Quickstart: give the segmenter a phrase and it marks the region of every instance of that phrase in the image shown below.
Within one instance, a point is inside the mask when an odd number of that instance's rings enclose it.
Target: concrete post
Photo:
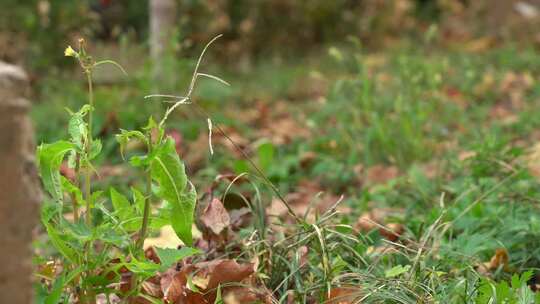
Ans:
[[[163,56],[172,38],[175,29],[177,13],[177,0],[150,0],[149,3],[150,42],[150,53],[153,64],[153,75],[156,82],[162,81],[165,78],[160,76],[164,69],[164,63]]]
[[[2,246],[2,265],[0,269],[0,303],[21,304],[33,303],[32,290],[32,250],[31,246],[32,238],[32,233],[38,218],[38,207],[40,200],[40,188],[34,163],[34,153],[32,129],[27,113],[29,109],[29,103],[24,97],[29,89],[27,77],[23,70],[15,66],[0,62],[0,246]]]

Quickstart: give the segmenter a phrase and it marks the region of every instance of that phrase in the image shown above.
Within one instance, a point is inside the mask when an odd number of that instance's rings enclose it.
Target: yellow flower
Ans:
[[[64,54],[65,56],[70,57],[77,57],[78,55],[78,53],[70,46],[69,46],[65,49]]]

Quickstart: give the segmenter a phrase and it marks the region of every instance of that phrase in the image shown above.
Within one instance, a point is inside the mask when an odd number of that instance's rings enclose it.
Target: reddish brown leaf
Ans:
[[[394,242],[398,240],[401,235],[404,231],[404,228],[402,224],[396,223],[387,223],[383,229],[382,226],[379,230],[379,233],[384,237],[390,241]]]
[[[399,175],[399,171],[397,167],[393,166],[376,165],[367,169],[366,176],[367,174],[367,182],[376,184],[385,183],[395,178]]]
[[[161,289],[163,295],[163,299],[168,303],[176,303],[178,300],[183,299],[187,296],[187,278],[193,268],[191,265],[185,267],[179,272],[172,268],[163,274],[160,281]]]
[[[384,223],[389,216],[395,213],[400,213],[401,211],[397,209],[383,208],[375,208],[368,212],[363,213],[358,219],[355,228],[365,232],[368,232],[372,230],[378,229],[380,234],[387,239],[391,241],[396,241],[399,237],[404,231],[403,225],[398,223]]]
[[[209,276],[208,290],[217,288],[219,284],[234,282],[239,282],[245,279],[255,272],[252,263],[244,264],[239,264],[233,260],[213,260],[215,261],[205,262],[197,264],[197,268],[200,269],[200,273],[204,276]]]
[[[205,208],[200,216],[200,220],[204,226],[216,235],[218,235],[227,228],[230,224],[230,219],[229,215],[227,211],[219,199],[214,198]]]
[[[270,294],[268,291],[262,292],[255,290],[251,288],[243,287],[233,287],[227,288],[223,295],[223,300],[225,304],[240,304],[259,303],[263,303],[268,304],[272,303]]]
[[[345,286],[341,287],[336,287],[331,289],[327,301],[324,303],[331,304],[353,304],[360,303],[358,299],[362,296],[360,288],[356,286]]]

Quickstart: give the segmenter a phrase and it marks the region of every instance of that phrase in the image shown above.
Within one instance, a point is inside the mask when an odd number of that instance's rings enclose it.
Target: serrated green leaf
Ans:
[[[133,137],[147,144],[147,140],[145,136],[142,132],[136,130],[130,131],[124,130],[122,129],[120,134],[116,134],[116,139],[118,142],[120,146],[120,152],[122,156],[123,159],[124,155],[124,151],[127,144]]]
[[[155,272],[160,270],[161,265],[155,263],[147,260],[138,261],[136,258],[132,256],[130,261],[123,264],[128,268],[128,270],[136,274],[145,275],[155,275]]]
[[[385,272],[385,277],[388,278],[396,277],[406,272],[410,269],[411,266],[409,265],[401,266],[403,265],[398,265],[386,271]]]
[[[72,150],[71,152],[70,150],[67,161],[68,167],[73,169],[74,168],[77,166],[77,152],[74,150]]]
[[[48,214],[42,211],[41,216],[41,220],[47,231],[47,233],[53,245],[58,251],[60,253],[68,260],[72,263],[75,263],[77,260],[77,252],[70,246],[68,242],[64,241],[61,237],[59,232],[48,222],[49,218]]]
[[[118,191],[111,187],[110,190],[111,199],[113,207],[117,214],[121,214],[125,212],[130,208],[130,204],[127,198],[120,193]]]
[[[51,292],[48,294],[44,300],[44,304],[55,304],[59,303],[61,298],[62,292],[64,290],[65,282],[65,276],[61,276],[57,277],[51,289]]]
[[[45,189],[48,191],[55,201],[59,202],[63,202],[63,192],[59,169],[66,153],[70,152],[75,148],[75,144],[65,141],[59,141],[51,144],[43,144],[39,146],[37,151],[38,157],[38,163],[41,176]]]
[[[87,132],[86,125],[83,119],[80,115],[76,114],[74,114],[69,121],[68,126],[68,132],[73,142],[79,149],[83,149],[83,139],[85,139],[87,135],[86,132]]]
[[[72,115],[68,123],[68,133],[70,134],[72,142],[80,149],[83,150],[83,142],[87,139],[88,133],[87,124],[84,120],[84,117],[91,109],[90,105],[84,105],[79,111],[74,113],[68,109],[65,109]]]
[[[200,253],[200,250],[193,248],[187,247],[183,247],[180,249],[165,248],[161,248],[155,247],[156,252],[161,262],[161,269],[162,271],[167,269],[177,262],[187,257],[195,255]]]
[[[170,223],[178,237],[187,245],[190,246],[193,244],[192,239],[192,228],[196,198],[197,197],[196,192],[193,187],[189,192],[182,194],[178,203],[171,204]]]
[[[112,204],[114,208],[116,214],[122,223],[122,227],[129,231],[137,231],[140,227],[140,222],[135,218],[137,217],[134,206],[132,206],[126,197],[111,187],[110,192]]]
[[[63,189],[69,193],[73,195],[74,195],[76,200],[79,205],[84,205],[85,201],[83,197],[82,192],[79,188],[72,184],[70,180],[63,176],[61,176],[62,185]]]
[[[139,190],[134,187],[132,187],[131,190],[133,195],[133,199],[134,205],[137,210],[138,214],[142,215],[144,211],[145,201],[145,197]]]
[[[174,141],[168,137],[156,150],[156,154],[152,160],[151,165],[151,174],[153,179],[158,183],[159,187],[158,196],[168,202],[171,206],[171,225],[180,239],[189,247],[192,243],[192,228],[194,211],[195,207],[196,193],[194,189],[188,192],[186,191],[187,179],[184,166],[176,153]]]
[[[90,150],[89,159],[91,160],[95,158],[95,157],[99,155],[102,149],[102,145],[101,140],[97,139],[92,140],[92,144]]]

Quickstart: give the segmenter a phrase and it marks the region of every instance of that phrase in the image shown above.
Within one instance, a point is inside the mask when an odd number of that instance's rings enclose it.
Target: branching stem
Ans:
[[[91,108],[88,114],[88,133],[85,150],[86,154],[85,175],[85,190],[86,212],[86,221],[89,226],[91,223],[91,214],[90,209],[92,205],[91,198],[91,179],[92,169],[89,162],[91,152],[92,142],[92,134],[93,136],[92,127],[93,113],[94,105],[93,94],[92,73],[91,69],[86,69],[85,73],[87,77],[88,87],[89,92],[88,95],[88,101]]]

